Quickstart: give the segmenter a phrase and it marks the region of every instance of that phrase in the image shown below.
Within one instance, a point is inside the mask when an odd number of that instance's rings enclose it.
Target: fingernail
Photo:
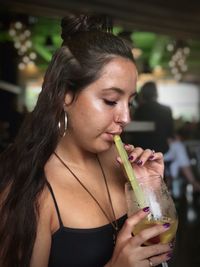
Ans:
[[[145,212],[149,212],[150,208],[148,207],[144,207],[146,208],[143,208],[144,213]]]
[[[128,158],[129,161],[132,161],[133,160],[133,156],[131,154]]]
[[[142,165],[143,163],[143,161],[142,160],[138,160],[137,163],[137,165]]]
[[[164,223],[163,226],[165,228],[169,228],[170,227],[170,223]]]
[[[167,256],[169,259],[172,258],[173,255],[170,251],[167,255]]]

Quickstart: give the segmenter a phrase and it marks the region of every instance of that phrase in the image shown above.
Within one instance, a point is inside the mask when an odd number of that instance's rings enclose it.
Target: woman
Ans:
[[[155,266],[169,258],[171,249],[169,244],[164,245],[160,244],[146,247],[142,246],[144,241],[167,230],[169,225],[158,226],[142,231],[140,235],[133,237],[131,233],[134,226],[148,214],[148,206],[127,220],[124,192],[125,178],[114,147],[113,138],[115,134],[120,134],[130,119],[129,114],[129,105],[135,95],[136,89],[137,72],[131,49],[120,39],[109,32],[108,20],[100,17],[90,17],[82,15],[77,17],[73,16],[63,19],[62,24],[63,45],[55,54],[49,66],[44,79],[43,87],[36,106],[29,118],[24,124],[14,144],[7,149],[1,157],[0,188],[1,197],[0,254],[1,266],[8,267],[14,266],[21,267],[62,267],[66,266],[99,267],[105,266],[109,267],[130,266],[144,267]],[[144,150],[127,145],[126,148],[136,173],[156,173],[163,174],[163,161],[162,154],[158,153],[152,154],[151,150]]]

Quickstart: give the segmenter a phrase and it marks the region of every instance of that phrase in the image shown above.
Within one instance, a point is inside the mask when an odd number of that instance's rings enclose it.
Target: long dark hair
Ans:
[[[38,199],[45,186],[44,166],[55,149],[60,139],[58,124],[60,118],[62,118],[64,98],[67,91],[71,91],[75,96],[88,85],[99,77],[102,67],[114,57],[119,56],[126,58],[134,62],[133,56],[130,48],[124,41],[110,33],[111,27],[107,18],[81,15],[77,17],[73,16],[67,17],[62,20],[62,31],[63,45],[54,55],[45,75],[41,92],[34,110],[27,118],[21,128],[15,140],[0,157],[0,236],[0,264],[5,267],[27,267],[29,266],[36,235],[39,212],[39,207]]]

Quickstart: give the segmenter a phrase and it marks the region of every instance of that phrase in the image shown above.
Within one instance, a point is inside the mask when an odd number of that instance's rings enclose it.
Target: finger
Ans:
[[[162,163],[164,159],[163,156],[163,154],[159,152],[157,154],[154,150],[146,149],[141,155],[139,159],[136,161],[137,165],[142,166],[149,160],[150,161],[156,161],[158,163]]]
[[[163,262],[170,260],[173,254],[171,253],[173,252],[167,252],[169,253],[160,254],[162,255],[154,256],[149,258],[152,263],[153,266],[156,266],[162,263]]]
[[[143,252],[141,256],[141,259],[146,258],[151,258],[157,255],[166,254],[164,255],[172,253],[172,249],[170,244],[163,244],[159,243],[159,244],[148,246],[143,247]]]
[[[135,162],[136,163],[142,154],[144,150],[140,147],[137,147],[133,149],[131,153],[129,153],[129,161],[131,162]]]
[[[124,146],[127,152],[129,161],[132,162],[137,161],[140,156],[143,152],[144,150],[140,147],[136,147],[136,148],[132,145],[126,145]],[[120,157],[117,157],[116,159],[118,163],[122,163],[122,161]]]
[[[160,152],[156,152],[158,153],[154,153],[153,152],[152,157],[149,158],[149,160],[154,161],[155,160],[161,162],[163,161],[163,154]]]
[[[130,144],[124,144],[124,147],[127,152],[127,153],[131,153],[134,149],[134,145]]]
[[[169,230],[170,226],[170,224],[169,223],[165,223],[163,224],[157,225],[147,228],[143,230],[133,238],[133,242],[134,242],[136,246],[138,246],[142,245],[147,241],[152,238],[154,238],[158,236],[168,230]]]
[[[118,240],[119,242],[123,242],[126,241],[132,237],[132,233],[134,226],[146,217],[149,213],[149,207],[146,207],[144,208],[128,218],[125,222],[123,226],[118,235]]]
[[[134,150],[134,146],[130,144],[124,144],[124,147],[128,155]],[[116,161],[120,164],[122,164],[122,161],[120,157],[118,156],[117,155]]]
[[[155,152],[151,152],[153,151],[149,149],[147,149],[143,150],[143,151],[138,159],[135,163],[140,166],[143,166],[147,160],[149,160],[150,157],[154,157]]]

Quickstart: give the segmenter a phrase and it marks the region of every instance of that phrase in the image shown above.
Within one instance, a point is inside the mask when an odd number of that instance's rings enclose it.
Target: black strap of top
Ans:
[[[49,182],[47,180],[46,183],[52,196],[56,210],[60,226],[61,227],[63,227],[63,222],[62,222],[58,206],[56,200],[53,190]]]

